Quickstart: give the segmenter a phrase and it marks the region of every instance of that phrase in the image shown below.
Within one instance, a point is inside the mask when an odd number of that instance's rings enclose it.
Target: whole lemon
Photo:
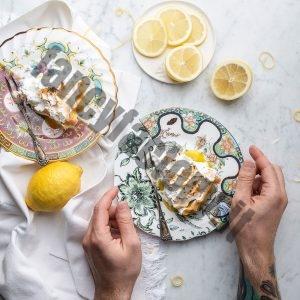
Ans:
[[[52,212],[60,209],[74,196],[80,191],[82,168],[76,165],[66,162],[54,162],[38,170],[32,177],[29,183],[25,200],[28,207],[35,211],[46,212]]]

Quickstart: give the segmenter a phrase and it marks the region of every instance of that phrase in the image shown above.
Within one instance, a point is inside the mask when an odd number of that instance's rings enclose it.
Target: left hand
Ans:
[[[118,192],[118,188],[113,188],[106,193],[96,205],[86,234],[83,240],[83,245],[95,282],[95,300],[108,300],[130,299],[135,282],[140,272],[142,255],[141,254],[141,247],[139,238],[134,226],[129,208],[126,202],[118,203],[116,206],[111,204]]]

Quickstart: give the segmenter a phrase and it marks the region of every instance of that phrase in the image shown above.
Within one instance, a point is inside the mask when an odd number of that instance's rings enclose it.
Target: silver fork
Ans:
[[[35,152],[37,157],[37,161],[41,166],[45,166],[49,161],[46,154],[43,149],[34,133],[33,132],[31,123],[26,107],[27,96],[22,92],[19,89],[19,87],[17,83],[13,77],[10,73],[9,76],[5,75],[5,80],[10,93],[11,97],[17,105],[25,120],[28,128],[28,132],[32,139]]]
[[[155,201],[158,211],[159,217],[160,231],[160,235],[161,239],[165,241],[172,240],[172,236],[171,235],[161,207],[160,200],[161,198],[155,186],[153,184]],[[155,172],[158,172],[155,166],[155,164],[152,158],[150,150],[148,153],[149,153],[149,160],[148,162],[147,156],[145,151],[144,150],[145,168],[145,172],[151,183],[150,175],[147,172],[148,169],[154,169]]]

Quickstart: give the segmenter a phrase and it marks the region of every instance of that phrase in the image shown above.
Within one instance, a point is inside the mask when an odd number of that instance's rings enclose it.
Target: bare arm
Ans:
[[[277,299],[281,299],[280,294],[278,287],[276,274],[275,267],[275,262],[271,263],[266,263],[264,267],[256,270],[248,267],[244,268],[243,264],[241,262],[239,283],[237,297],[238,300],[253,300],[260,299],[264,300]]]
[[[237,190],[232,203],[233,209],[242,202],[242,213],[236,216],[232,215],[230,227],[235,238],[241,262],[240,279],[237,300],[250,299],[274,300],[281,299],[277,281],[274,250],[274,243],[278,227],[283,213],[287,204],[287,198],[285,187],[283,174],[280,167],[272,164],[267,158],[258,148],[251,146],[250,153],[254,161],[245,161],[240,171],[238,179]],[[251,211],[251,217],[248,222],[243,224],[242,228],[236,228],[239,221],[239,216],[243,214],[243,211]]]

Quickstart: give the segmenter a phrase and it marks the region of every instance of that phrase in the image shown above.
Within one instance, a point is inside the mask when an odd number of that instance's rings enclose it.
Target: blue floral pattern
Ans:
[[[157,147],[168,145],[173,145],[176,149],[184,147],[186,142],[190,142],[191,149],[197,149],[205,155],[206,160],[211,167],[216,169],[222,181],[216,188],[206,206],[199,212],[186,218],[177,214],[163,198],[162,209],[174,240],[181,241],[208,234],[214,230],[218,230],[227,225],[231,200],[235,187],[237,172],[243,159],[242,154],[236,141],[224,126],[206,114],[189,109],[179,108],[169,108],[152,113],[141,119],[141,121]],[[159,236],[159,226],[158,213],[153,200],[154,190],[146,174],[144,169],[140,168],[142,160],[139,156],[144,142],[137,132],[132,132],[121,140],[118,147],[118,153],[115,166],[116,178],[116,183],[119,187],[121,201],[127,201],[131,210],[135,224],[142,230],[153,235]],[[214,138],[208,129],[199,130],[205,122],[214,128]],[[228,164],[235,167],[228,172]],[[226,179],[221,173],[226,169]]]

